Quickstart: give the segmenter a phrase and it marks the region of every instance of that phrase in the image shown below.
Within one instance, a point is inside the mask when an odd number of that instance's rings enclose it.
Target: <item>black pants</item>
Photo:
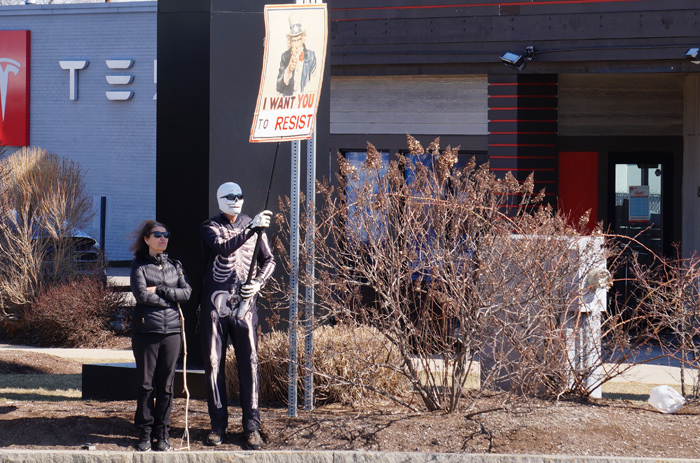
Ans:
[[[173,386],[177,360],[180,354],[181,338],[180,333],[170,334],[142,333],[132,335],[132,348],[136,363],[138,387],[135,417],[135,425],[141,431],[142,435],[150,435],[155,438],[169,438],[169,432],[171,421],[171,412],[173,397]]]
[[[260,430],[260,417],[258,401],[259,391],[259,375],[257,351],[257,309],[255,300],[243,319],[238,319],[233,313],[220,318],[216,310],[205,311],[201,312],[201,339],[207,389],[207,401],[212,429],[227,429],[228,420],[225,366],[228,337],[232,340],[237,362],[240,397],[240,404],[242,411],[242,425],[245,432]]]

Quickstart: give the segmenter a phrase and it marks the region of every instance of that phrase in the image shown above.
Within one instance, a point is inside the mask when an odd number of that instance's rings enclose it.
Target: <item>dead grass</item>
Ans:
[[[82,395],[82,379],[80,374],[6,374],[0,376],[0,403],[6,403],[12,401],[55,401],[80,400]]]
[[[602,387],[602,392],[603,398],[613,400],[627,401],[637,405],[642,405],[646,404],[651,390],[656,384],[639,383],[631,382],[607,382]],[[676,385],[670,385],[680,393],[681,391],[680,386]]]
[[[0,351],[0,404],[9,402],[28,401],[71,401],[80,400],[82,396],[82,364],[87,363],[115,363],[115,358],[62,358],[55,355],[23,349],[10,349]]]
[[[484,396],[470,408],[463,406],[457,413],[407,411],[404,407],[388,403],[363,408],[334,404],[316,407],[313,412],[299,411],[299,417],[289,418],[286,406],[262,406],[261,411],[267,435],[265,450],[355,450],[391,452],[533,454],[648,457],[659,458],[696,458],[700,451],[700,440],[697,430],[700,425],[700,408],[697,401],[690,401],[679,412],[670,415],[662,414],[646,403],[647,393],[653,385],[636,383],[608,383],[603,386],[603,398],[589,401],[563,400],[557,402],[536,400],[504,410],[498,397]],[[80,374],[65,370],[72,361],[32,352],[0,351],[0,367],[21,363],[35,373],[15,372],[0,375],[0,446],[22,449],[61,450],[77,449],[88,441],[94,443],[103,451],[130,451],[136,442],[133,424],[134,401],[93,401],[80,399]],[[205,400],[191,400],[189,404],[189,427],[193,451],[212,450],[203,443],[210,425]],[[235,452],[244,447],[238,407],[232,406],[229,432],[219,452]],[[185,398],[174,401],[172,438],[176,447],[184,429]],[[475,416],[474,410],[486,411]]]
[[[400,373],[400,359],[397,351],[375,328],[338,326],[321,326],[314,331],[314,396],[318,404],[334,403],[349,404],[369,403],[383,397],[404,397],[410,395],[411,385],[407,378]],[[275,403],[286,403],[288,387],[289,343],[287,332],[276,331],[260,336],[258,347],[258,354],[261,377],[260,399],[264,402]],[[227,390],[229,397],[238,397],[237,369],[233,349],[229,347],[226,360]],[[303,366],[305,361],[303,335],[298,335],[298,363]],[[305,372],[300,368],[298,374],[300,391],[304,390]]]
[[[0,376],[0,404],[9,400],[16,401],[42,401],[77,400],[81,398],[81,374],[6,374]],[[638,405],[645,404],[649,396],[649,391],[654,385],[650,384],[619,382],[610,382],[603,385],[603,398],[611,400],[619,400],[628,401]],[[478,378],[472,374],[467,385],[469,389],[478,387]],[[109,363],[109,359],[102,362],[89,362],[92,363]],[[679,392],[681,388],[675,387]]]
[[[5,360],[13,363],[26,362],[32,365],[35,371],[31,373],[16,373],[0,374],[0,403],[11,401],[40,401],[81,400],[82,379],[80,373],[81,365],[87,363],[110,363],[131,361],[127,350],[123,359],[111,357],[102,358],[88,357],[66,359],[47,354],[24,351],[11,351],[15,353],[12,358],[8,357],[9,352],[5,352]],[[616,381],[603,384],[602,388],[603,398],[608,400],[628,402],[634,405],[646,405],[651,389],[655,384]],[[273,381],[278,394],[286,394],[287,388],[286,383],[282,381],[286,375],[287,365],[272,361],[274,357],[287,355],[286,334],[279,333],[271,344],[266,336],[260,346],[266,352],[260,354],[268,359],[264,367],[270,369],[265,375],[277,374],[277,380]],[[342,354],[343,349],[339,347],[350,340],[354,343],[363,339],[359,336],[332,336],[326,332],[325,341],[319,343],[326,352],[333,352],[337,361],[342,361],[346,372],[359,367],[351,365],[348,370],[347,360]],[[479,374],[469,374],[466,389],[479,389]],[[338,367],[324,362],[326,371]],[[234,364],[232,351],[230,352],[229,367]],[[269,380],[262,383],[268,387],[273,387]],[[229,381],[235,386],[237,381],[230,377]],[[229,376],[233,376],[235,370],[229,369]],[[124,348],[126,341],[121,344],[115,347]],[[681,386],[673,385],[679,392]],[[333,339],[333,344],[327,344]]]

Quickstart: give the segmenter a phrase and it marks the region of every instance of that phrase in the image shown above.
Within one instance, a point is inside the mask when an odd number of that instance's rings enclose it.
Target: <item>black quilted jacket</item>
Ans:
[[[179,261],[169,259],[165,253],[159,255],[155,258],[149,255],[144,259],[133,259],[131,266],[130,282],[132,291],[136,301],[133,314],[132,329],[133,334],[144,333],[155,333],[168,334],[181,332],[181,323],[177,303],[188,301],[192,291]],[[157,287],[155,292],[149,291],[145,288],[153,286]]]

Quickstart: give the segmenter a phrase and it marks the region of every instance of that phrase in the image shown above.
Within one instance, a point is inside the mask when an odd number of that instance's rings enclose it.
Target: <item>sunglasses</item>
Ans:
[[[221,199],[226,199],[229,201],[243,200],[243,194],[227,194],[229,195],[222,196]]]
[[[169,239],[170,235],[170,232],[166,231],[166,232],[156,231],[154,231],[149,233],[149,235],[151,235],[156,238],[160,238],[163,237],[167,239]]]

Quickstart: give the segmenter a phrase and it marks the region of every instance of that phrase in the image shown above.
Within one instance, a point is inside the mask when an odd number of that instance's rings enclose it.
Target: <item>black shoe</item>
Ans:
[[[217,446],[222,444],[225,433],[225,430],[221,429],[212,429],[207,436],[207,445]]]
[[[151,440],[150,436],[141,436],[139,440],[137,447],[138,452],[147,452],[151,451]]]
[[[260,434],[258,430],[245,433],[246,441],[246,445],[248,450],[257,450],[261,449],[262,445],[262,439]]]
[[[155,450],[157,451],[166,452],[171,450],[171,446],[168,438],[163,438],[161,439],[157,439],[156,442]]]

